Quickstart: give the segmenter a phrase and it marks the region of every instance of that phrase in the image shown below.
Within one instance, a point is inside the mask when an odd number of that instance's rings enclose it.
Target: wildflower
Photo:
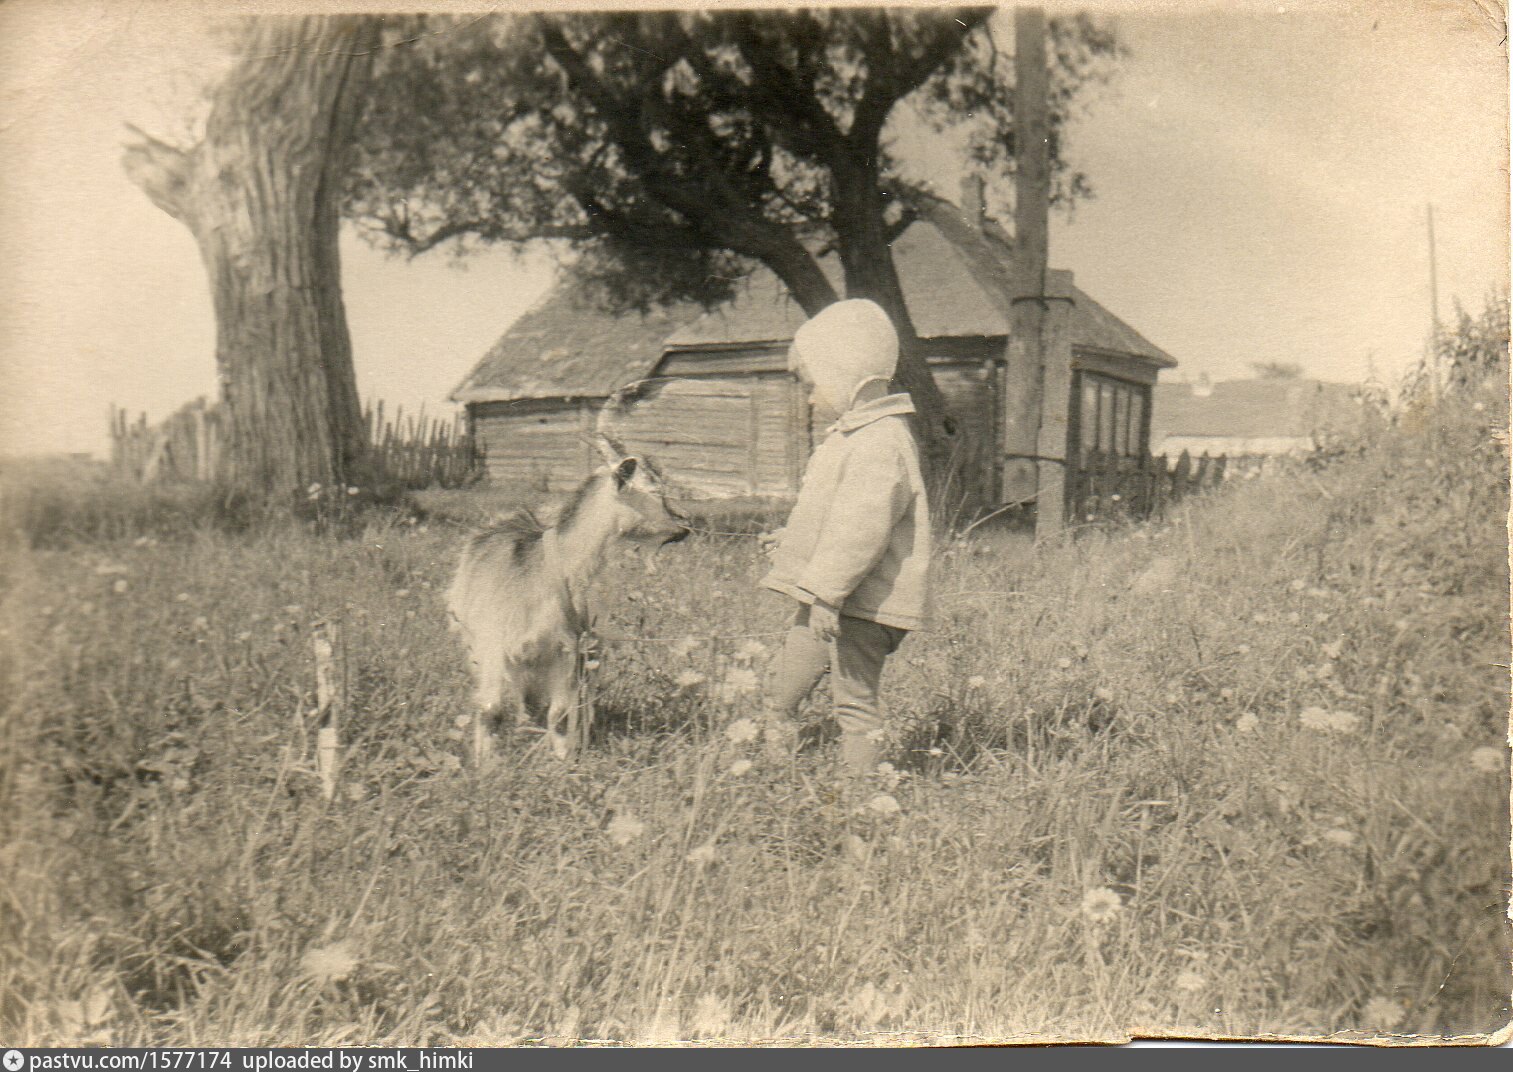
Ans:
[[[1391,1029],[1400,1024],[1406,1015],[1405,1009],[1397,1002],[1385,997],[1374,996],[1364,1006],[1361,1013],[1362,1025],[1367,1028]]]
[[[669,649],[670,654],[677,660],[687,659],[703,642],[698,637],[689,635],[672,644]]]
[[[944,750],[937,746],[938,747],[932,747],[927,750],[927,754],[933,757],[940,757],[945,755]]]
[[[986,680],[984,676],[979,674],[974,674],[967,679],[966,685],[969,690],[974,690],[983,688],[986,684]]]
[[[355,496],[359,494],[360,490],[358,487],[352,486],[348,486],[345,493],[349,496]]]
[[[350,941],[344,940],[307,950],[301,960],[301,974],[320,985],[343,980],[355,972],[359,962]]]
[[[1299,719],[1303,726],[1309,729],[1320,731],[1326,731],[1333,728],[1332,714],[1326,709],[1319,706],[1309,706],[1300,712]]]
[[[1327,831],[1322,835],[1322,839],[1332,845],[1344,848],[1350,847],[1355,843],[1356,837],[1351,831],[1339,828],[1334,828]]]
[[[112,585],[112,591],[116,594],[123,594],[128,590],[129,586],[128,582],[123,578],[118,578]]]
[[[1203,976],[1189,969],[1181,971],[1176,977],[1174,984],[1176,989],[1188,993],[1198,993],[1206,987],[1206,981]]]
[[[1341,657],[1343,650],[1344,642],[1343,638],[1321,646],[1321,652],[1328,658],[1332,660],[1337,660]]]
[[[235,639],[239,642],[245,642],[250,640],[252,635],[249,631],[242,631],[237,634]]]
[[[1071,659],[1063,657],[1057,660],[1056,665],[1058,669],[1067,670],[1071,668],[1073,664]]]
[[[756,739],[760,734],[760,729],[754,720],[747,718],[741,718],[730,723],[727,727],[725,732],[728,739],[735,743],[747,743]]]
[[[753,670],[745,667],[738,667],[730,670],[725,676],[722,686],[722,697],[728,702],[739,696],[756,690],[759,686],[759,678]]]
[[[300,615],[303,610],[302,605],[290,603],[282,608],[284,614],[292,617]]]
[[[743,758],[735,761],[729,769],[728,773],[735,777],[739,777],[745,774],[751,770],[753,765],[751,761]]]
[[[322,485],[318,482],[312,482],[307,489],[307,494],[313,497],[318,496],[322,489]]]
[[[712,993],[705,993],[697,999],[693,1008],[690,1026],[695,1037],[712,1038],[723,1036],[731,1026],[732,1012],[728,1003],[722,998]]]
[[[1356,729],[1360,721],[1359,716],[1347,711],[1334,711],[1329,714],[1329,724],[1328,728],[1335,732],[1342,733],[1351,733]]]
[[[864,1025],[871,1026],[883,1020],[889,1014],[889,1003],[881,991],[873,983],[869,982],[848,1000],[847,1005],[849,1011]]]
[[[187,603],[190,598],[189,593],[181,592],[175,596],[175,602],[182,603]]]
[[[717,855],[713,838],[690,851],[686,857],[687,861],[701,868],[715,861]]]
[[[1301,579],[1293,579],[1288,586],[1289,590],[1293,592],[1301,592],[1307,587],[1306,582]]]
[[[885,793],[880,793],[873,796],[864,806],[864,810],[873,814],[885,817],[898,814],[902,809],[895,797]]]
[[[623,846],[640,837],[645,831],[645,824],[628,812],[617,812],[606,831],[612,842],[617,845]]]
[[[1499,773],[1505,768],[1505,749],[1491,746],[1483,746],[1475,749],[1470,753],[1469,759],[1472,767],[1479,771],[1489,773]]]
[[[1241,655],[1248,654],[1251,650],[1251,646],[1247,643],[1242,643],[1236,646],[1236,653]]]
[[[209,626],[208,620],[205,616],[201,615],[195,618],[192,623],[192,628],[197,631],[202,631],[207,630]]]
[[[1114,699],[1114,694],[1112,690],[1106,687],[1100,686],[1094,690],[1094,695],[1096,699],[1105,703],[1111,703]]]
[[[410,592],[408,588],[401,588],[396,591],[395,595],[399,598],[405,598],[409,596]]]
[[[105,562],[96,567],[95,574],[101,576],[107,576],[125,574],[129,572],[128,567],[120,564]]]
[[[1237,732],[1247,734],[1255,732],[1259,725],[1259,718],[1253,713],[1247,712],[1242,714],[1235,724],[1235,728]]]
[[[685,669],[676,676],[675,682],[679,688],[692,688],[702,683],[706,680],[705,675],[697,671]]]
[[[1123,908],[1122,898],[1114,891],[1106,887],[1088,890],[1081,901],[1081,910],[1084,916],[1094,923],[1100,924],[1112,921]]]
[[[748,638],[737,650],[736,654],[737,658],[749,661],[757,660],[767,657],[767,648],[758,640]]]

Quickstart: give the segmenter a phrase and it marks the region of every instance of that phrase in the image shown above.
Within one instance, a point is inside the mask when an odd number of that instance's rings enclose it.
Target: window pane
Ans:
[[[1080,444],[1084,453],[1096,450],[1098,424],[1098,388],[1096,382],[1084,375],[1082,384],[1080,422]]]
[[[1114,390],[1112,384],[1106,382],[1099,385],[1100,393],[1100,427],[1098,439],[1098,450],[1105,452],[1111,452],[1114,448],[1114,407],[1113,400]]]
[[[1121,455],[1128,453],[1129,389],[1123,385],[1119,385],[1115,390],[1115,431],[1113,443],[1114,452]]]

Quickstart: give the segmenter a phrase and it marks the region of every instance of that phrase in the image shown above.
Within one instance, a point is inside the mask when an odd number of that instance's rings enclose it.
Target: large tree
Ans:
[[[915,213],[885,132],[902,101],[911,100],[922,120],[939,128],[964,125],[978,166],[1003,172],[1012,153],[1011,62],[999,55],[987,22],[994,8],[726,10],[703,10],[504,16],[431,22],[398,30],[403,46],[384,50],[360,140],[346,210],[379,241],[414,254],[440,246],[566,239],[576,255],[572,269],[608,308],[629,309],[678,298],[717,304],[757,263],[771,268],[810,316],[840,297],[819,263],[828,250],[839,256],[845,296],[875,299],[891,313],[904,343],[898,380],[916,399],[928,445],[938,452],[946,427],[941,398],[922,359],[888,246]],[[1116,49],[1112,36],[1084,18],[1055,22],[1052,121],[1058,129],[1080,87]],[[1082,178],[1069,171],[1052,136],[1057,195],[1066,199],[1086,190]]]
[[[367,441],[358,401],[349,335],[341,295],[337,239],[344,174],[380,31],[375,20],[353,16],[250,19],[233,30],[238,55],[225,79],[213,90],[203,140],[181,148],[144,134],[125,151],[124,168],[155,204],[191,229],[209,275],[217,325],[216,354],[226,432],[221,479],[238,488],[283,495],[314,482],[367,482]]]

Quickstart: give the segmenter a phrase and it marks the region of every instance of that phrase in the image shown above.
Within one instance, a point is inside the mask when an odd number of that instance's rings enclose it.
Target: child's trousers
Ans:
[[[833,645],[817,639],[809,628],[810,606],[801,604],[775,663],[768,686],[767,716],[793,723],[799,708],[828,668],[831,672],[832,710],[841,731],[841,757],[843,765],[854,773],[867,773],[875,768],[880,749],[878,742],[884,723],[878,691],[886,657],[896,651],[908,631],[841,614],[838,633]]]

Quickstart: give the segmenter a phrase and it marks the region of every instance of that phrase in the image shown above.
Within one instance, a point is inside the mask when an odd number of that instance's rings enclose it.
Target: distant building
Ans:
[[[1347,430],[1358,425],[1362,415],[1355,386],[1291,378],[1264,378],[1206,383],[1160,383],[1155,387],[1151,437],[1152,452],[1174,456],[1185,450],[1192,455],[1256,456],[1309,452],[1319,445],[1320,435]]]
[[[588,306],[569,283],[556,289],[506,331],[451,396],[466,409],[490,479],[554,491],[573,486],[597,463],[587,439],[606,399],[627,384],[640,384],[631,402],[606,414],[606,426],[628,447],[654,456],[673,484],[697,496],[787,498],[795,493],[813,443],[821,433],[786,362],[787,349],[805,314],[770,270],[758,269],[733,301],[710,314],[689,305],[615,317]],[[1005,351],[1012,310],[1012,256],[1007,236],[989,220],[968,221],[959,209],[943,201],[896,239],[893,249],[901,284],[935,379],[957,426],[972,500],[991,500],[1000,464]],[[1159,371],[1177,362],[1070,283],[1070,273],[1053,271],[1070,302],[1071,411],[1066,416],[1069,458],[1081,450],[1134,454],[1148,443],[1150,393]],[[841,274],[832,253],[820,265],[838,286]]]

